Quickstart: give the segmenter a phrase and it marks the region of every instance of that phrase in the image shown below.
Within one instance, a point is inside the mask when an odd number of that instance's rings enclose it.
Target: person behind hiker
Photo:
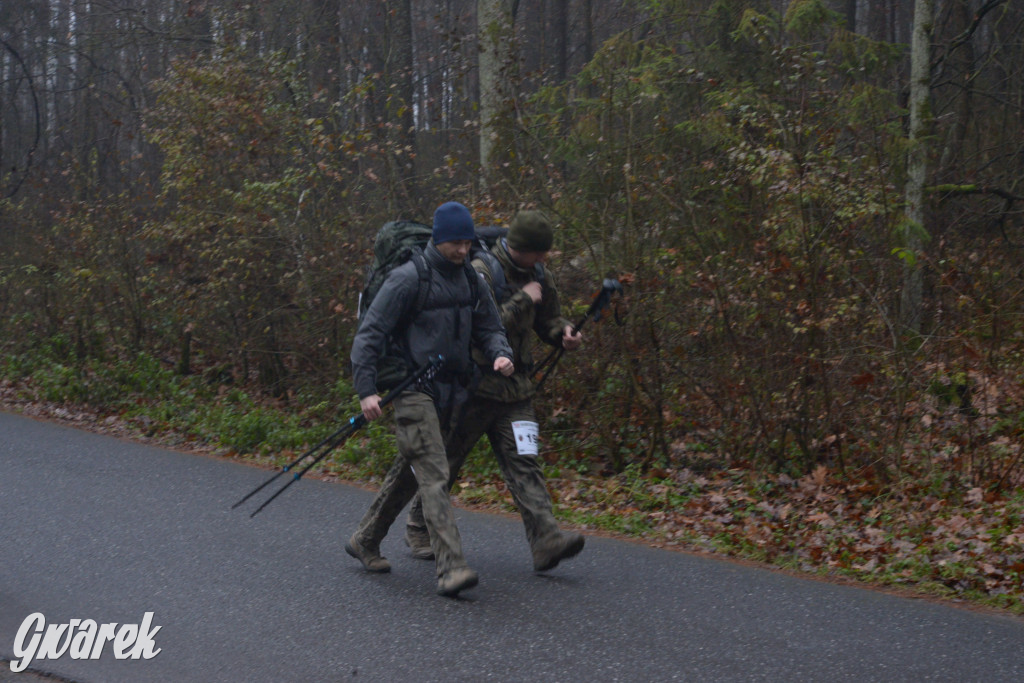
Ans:
[[[535,446],[537,427],[533,405],[532,344],[534,334],[543,342],[573,351],[583,342],[580,333],[572,334],[572,324],[561,315],[558,293],[550,274],[543,264],[554,238],[549,220],[539,211],[522,211],[514,217],[506,239],[498,242],[487,255],[474,259],[473,265],[496,294],[505,330],[514,352],[515,372],[507,376],[487,371],[487,357],[479,348],[473,351],[474,359],[484,372],[471,401],[464,404],[463,413],[446,440],[451,487],[474,444],[486,433],[504,478],[523,519],[535,571],[546,571],[583,550],[584,536],[559,531]],[[407,519],[406,540],[416,558],[433,559],[432,531],[424,518],[424,498],[418,494]],[[416,492],[408,473],[402,473],[395,464],[386,477],[381,492],[388,498],[388,509],[402,508]],[[378,543],[388,529],[380,524]]]
[[[467,565],[449,499],[449,473],[442,434],[443,422],[457,411],[475,367],[470,355],[471,343],[487,359],[489,371],[508,376],[514,372],[512,354],[494,304],[484,287],[474,283],[475,273],[465,263],[476,235],[469,209],[455,201],[442,204],[434,214],[432,238],[423,252],[429,271],[429,289],[421,309],[413,311],[421,285],[416,265],[411,260],[393,270],[369,306],[356,333],[351,354],[354,387],[359,396],[363,415],[370,421],[381,416],[379,392],[397,384],[402,378],[440,355],[446,360],[442,370],[430,380],[402,393],[393,401],[399,454],[394,465],[407,474],[406,486],[421,493],[424,517],[436,563],[438,594],[452,596],[477,584],[479,576]],[[369,572],[388,572],[391,566],[380,553],[380,541],[403,507],[391,507],[382,489],[345,547],[348,554],[358,559]]]

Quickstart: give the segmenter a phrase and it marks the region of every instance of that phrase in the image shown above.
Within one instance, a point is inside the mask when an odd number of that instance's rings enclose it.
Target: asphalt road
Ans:
[[[544,575],[534,574],[519,520],[458,511],[468,561],[481,573],[481,584],[456,601],[434,595],[433,563],[410,559],[396,528],[383,547],[393,566],[392,574],[370,575],[344,553],[343,544],[373,496],[370,492],[342,485],[302,479],[254,519],[230,505],[269,475],[266,471],[202,456],[179,453],[0,413],[0,658],[13,659],[18,629],[30,614],[41,613],[49,624],[70,624],[72,619],[134,625],[152,611],[157,657],[119,661],[107,646],[98,660],[62,658],[32,662],[32,670],[76,682],[431,681],[1020,681],[1024,680],[1024,620],[795,577],[707,558],[591,536],[582,555]],[[0,667],[2,681],[52,680]]]

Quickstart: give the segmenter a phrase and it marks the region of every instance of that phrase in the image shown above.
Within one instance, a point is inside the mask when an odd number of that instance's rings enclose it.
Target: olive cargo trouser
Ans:
[[[541,468],[535,456],[518,453],[512,426],[513,421],[536,421],[531,401],[504,403],[474,397],[465,407],[465,412],[448,441],[447,465],[450,476],[446,483],[446,492],[452,486],[468,454],[479,439],[486,433],[499,464],[503,476],[523,519],[528,541],[532,549],[538,540],[557,534],[558,528]],[[404,459],[396,460],[387,474],[376,499],[360,525],[360,541],[370,547],[377,548],[403,507],[416,496],[408,521],[410,525],[427,528],[431,538],[431,546],[437,558],[437,545],[427,515],[429,506],[422,487],[417,497],[417,482]]]
[[[449,486],[453,486],[468,455],[482,436],[486,434],[497,461],[504,480],[522,517],[528,541],[532,549],[538,540],[557,534],[559,530],[552,509],[552,503],[537,456],[519,453],[512,423],[518,421],[537,422],[531,400],[509,403],[475,397],[466,407],[465,412],[446,442],[450,475]],[[426,527],[424,500],[421,493],[414,501],[408,517],[408,525]]]
[[[461,538],[456,525],[449,498],[449,470],[436,407],[430,396],[419,392],[406,391],[393,401],[396,424],[397,445],[399,452],[378,493],[356,530],[356,538],[364,547],[377,549],[402,509],[419,489],[423,501],[423,518],[430,535],[438,576],[449,570],[467,566],[462,549]]]

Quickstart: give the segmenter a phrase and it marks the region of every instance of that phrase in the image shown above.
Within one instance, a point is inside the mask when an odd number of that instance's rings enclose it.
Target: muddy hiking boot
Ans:
[[[359,543],[354,534],[345,545],[345,551],[352,557],[360,561],[366,570],[370,572],[381,573],[390,572],[391,567],[387,559],[380,555],[379,549],[371,549],[366,547]]]
[[[560,533],[538,541],[532,550],[534,565],[534,571],[540,572],[549,570],[554,568],[563,560],[574,557],[582,551],[585,541],[582,535],[574,533]]]
[[[434,559],[434,553],[430,544],[430,539],[428,531],[425,527],[407,524],[406,528],[405,541],[406,545],[410,548],[412,557],[416,559],[426,560],[430,560]]]
[[[478,574],[473,570],[468,567],[463,567],[445,571],[438,579],[437,588],[437,593],[442,596],[449,597],[456,597],[460,591],[469,589],[477,585],[479,580]]]

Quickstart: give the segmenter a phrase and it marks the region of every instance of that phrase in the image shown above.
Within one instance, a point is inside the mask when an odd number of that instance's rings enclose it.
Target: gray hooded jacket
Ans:
[[[449,262],[431,242],[423,250],[430,274],[429,292],[422,310],[413,310],[420,284],[415,264],[409,261],[391,272],[362,319],[354,340],[351,354],[354,388],[361,399],[393,387],[416,368],[442,354],[446,359],[445,376],[468,376],[475,368],[470,356],[470,345],[476,346],[491,363],[499,357],[514,357],[493,300],[485,286],[470,287],[466,266]]]

